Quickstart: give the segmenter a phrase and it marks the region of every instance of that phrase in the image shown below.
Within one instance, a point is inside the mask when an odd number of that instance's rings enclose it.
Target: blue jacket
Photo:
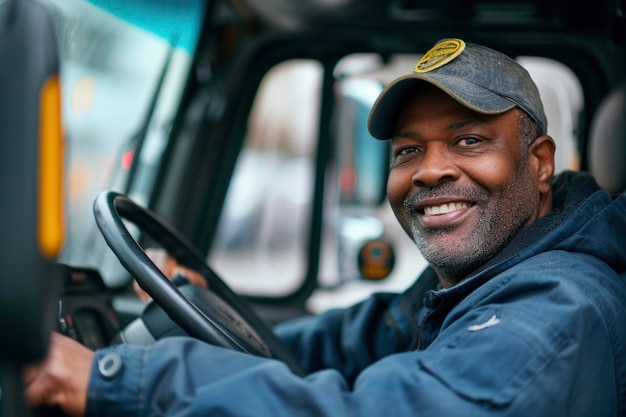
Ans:
[[[453,288],[435,290],[436,277],[429,268],[404,294],[378,294],[352,308],[333,311],[281,325],[276,331],[298,355],[309,374],[305,377],[294,376],[283,363],[214,347],[189,338],[167,338],[150,347],[124,345],[96,351],[89,386],[87,410],[88,416],[155,416],[160,415],[209,416],[512,416],[587,417],[626,415],[626,284],[620,274],[626,273],[626,195],[614,200],[587,175],[567,173],[556,178],[554,185],[554,212],[521,231],[498,255]],[[102,374],[98,365],[112,354],[122,359],[119,372]]]

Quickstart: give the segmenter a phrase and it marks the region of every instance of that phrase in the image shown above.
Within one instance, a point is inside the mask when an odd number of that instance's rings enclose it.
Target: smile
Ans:
[[[440,215],[446,214],[469,207],[471,205],[467,202],[454,202],[450,203],[434,206],[427,206],[423,208],[424,214],[429,216]]]

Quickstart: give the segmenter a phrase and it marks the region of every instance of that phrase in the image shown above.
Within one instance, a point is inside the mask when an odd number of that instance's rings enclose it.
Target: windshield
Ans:
[[[158,159],[167,139],[167,133],[179,103],[200,30],[203,0],[142,1],[106,0],[46,0],[52,10],[58,37],[61,58],[62,102],[66,137],[67,205],[68,228],[63,260],[71,263],[90,264],[98,261],[88,258],[91,234],[86,232],[94,229],[92,202],[99,191],[106,189],[128,192],[128,171],[134,158],[140,158],[145,165]],[[147,180],[135,198],[142,202],[150,192],[151,182]]]

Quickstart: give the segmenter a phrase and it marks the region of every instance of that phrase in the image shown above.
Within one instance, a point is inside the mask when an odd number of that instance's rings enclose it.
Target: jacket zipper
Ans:
[[[419,350],[421,349],[422,341],[422,333],[424,324],[427,318],[430,314],[430,311],[427,311],[424,315],[418,326],[418,337],[417,341],[416,346],[413,350]]]

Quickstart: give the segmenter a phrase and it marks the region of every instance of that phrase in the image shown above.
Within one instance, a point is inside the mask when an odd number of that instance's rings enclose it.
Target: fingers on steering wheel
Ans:
[[[195,270],[182,265],[178,265],[173,268],[173,273],[172,277],[178,274],[188,279],[191,284],[206,288],[208,287],[206,280],[200,273]]]
[[[208,287],[206,280],[200,273],[195,270],[179,264],[175,258],[171,256],[163,249],[150,248],[145,250],[146,254],[150,259],[161,271],[165,276],[171,279],[177,275],[181,275],[188,280],[190,284],[196,285],[204,288]],[[140,287],[136,280],[133,283],[133,289],[143,303],[151,300],[151,296]]]

